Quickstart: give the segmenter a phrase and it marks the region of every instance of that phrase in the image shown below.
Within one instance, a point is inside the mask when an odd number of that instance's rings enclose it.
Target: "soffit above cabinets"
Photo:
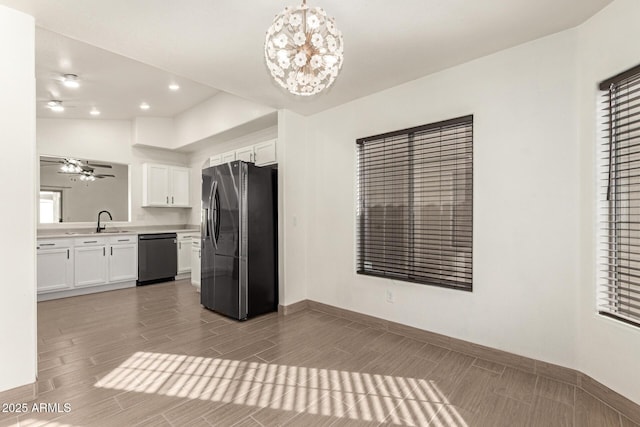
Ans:
[[[0,0],[0,3],[35,16],[37,25],[190,79],[274,108],[286,108],[302,114],[311,114],[343,103],[516,45],[579,25],[613,0],[405,0],[398,2],[375,0],[310,0],[309,5],[323,7],[336,21],[345,38],[345,59],[343,69],[334,86],[324,95],[303,99],[288,94],[273,82],[264,63],[263,46],[266,31],[275,15],[287,5],[297,5],[301,1],[193,0],[178,1],[131,0]]]

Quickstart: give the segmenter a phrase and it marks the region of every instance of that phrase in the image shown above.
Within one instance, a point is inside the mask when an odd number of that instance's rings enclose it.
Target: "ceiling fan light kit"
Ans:
[[[307,96],[318,94],[332,85],[339,73],[343,62],[343,36],[336,26],[334,19],[328,16],[322,8],[316,7],[308,7],[305,0],[302,5],[295,7],[286,7],[282,13],[277,14],[267,32],[264,49],[266,64],[272,76],[277,83],[294,95]]]

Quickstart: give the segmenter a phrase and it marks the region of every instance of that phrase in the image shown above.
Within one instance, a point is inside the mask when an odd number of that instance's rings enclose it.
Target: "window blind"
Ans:
[[[600,215],[602,227],[600,239],[601,255],[600,260],[599,313],[640,326],[640,65],[601,83],[602,97],[602,147],[600,155],[601,167],[601,178]]]
[[[394,279],[472,291],[473,189],[473,115],[356,140],[358,165],[357,252],[357,273]]]

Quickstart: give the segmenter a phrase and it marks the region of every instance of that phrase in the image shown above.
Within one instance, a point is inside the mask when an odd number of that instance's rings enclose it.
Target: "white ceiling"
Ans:
[[[145,64],[63,36],[43,29],[37,29],[36,34],[36,79],[37,117],[88,119],[93,117],[89,113],[93,106],[102,113],[96,118],[107,119],[129,119],[138,116],[171,117],[209,98],[218,92],[217,90]],[[61,81],[62,75],[67,73],[78,74],[81,87],[73,89],[65,87]],[[53,112],[46,106],[47,102],[54,99],[63,101],[65,112]],[[172,91],[167,87],[171,83],[177,83],[181,88],[177,91]],[[151,109],[144,111],[138,107],[143,102],[149,103]]]
[[[272,82],[263,60],[264,33],[274,17],[287,5],[298,4],[299,0],[186,0],[181,1],[137,0],[0,0],[0,3],[35,16],[37,25],[213,87],[277,108],[284,107],[303,114],[310,114],[524,42],[579,25],[613,0],[422,0],[308,0],[311,6],[321,6],[335,19],[345,39],[345,60],[341,75],[328,93],[304,100],[287,94]]]

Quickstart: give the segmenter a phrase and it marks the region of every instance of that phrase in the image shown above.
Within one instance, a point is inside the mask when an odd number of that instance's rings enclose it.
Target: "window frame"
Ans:
[[[596,144],[596,158],[598,162],[596,178],[599,191],[596,196],[598,209],[597,220],[598,224],[597,243],[597,271],[596,310],[599,315],[636,327],[640,327],[640,315],[637,308],[631,307],[637,313],[624,312],[627,305],[632,305],[633,298],[640,298],[640,281],[635,283],[630,279],[620,281],[619,276],[634,276],[620,270],[634,270],[630,263],[640,263],[640,255],[634,251],[619,249],[624,245],[621,240],[627,240],[626,246],[630,245],[629,240],[639,238],[631,236],[632,232],[640,230],[631,228],[632,219],[637,218],[640,222],[640,213],[632,213],[631,198],[619,198],[638,191],[630,189],[632,185],[640,185],[635,183],[618,184],[618,180],[630,180],[632,172],[640,172],[640,165],[631,169],[630,164],[640,161],[631,157],[638,152],[619,154],[617,150],[628,150],[636,141],[640,141],[640,135],[630,136],[639,129],[620,131],[620,128],[628,127],[634,123],[622,123],[629,118],[616,117],[619,112],[618,108],[638,109],[640,105],[635,98],[625,99],[625,95],[618,94],[619,86],[635,85],[634,91],[640,90],[640,64],[599,83],[598,102],[602,102],[601,107],[597,108],[598,144]],[[618,146],[618,133],[629,133],[627,145]],[[620,228],[620,224],[626,222],[617,219],[618,215],[629,218],[627,228]],[[606,147],[608,154],[600,159],[602,147]],[[623,292],[636,293],[632,299]],[[630,159],[624,161],[619,159],[626,156]],[[619,176],[620,172],[626,172],[626,176]],[[619,187],[629,187],[620,192]],[[637,255],[637,260],[633,259],[633,255]],[[623,169],[617,169],[623,164]],[[601,185],[605,187],[602,192]]]
[[[358,139],[356,141],[356,157],[357,161],[356,176],[356,253],[355,261],[357,274],[419,284],[473,292],[473,240],[474,168],[474,116],[471,114],[451,119],[427,124]],[[362,145],[368,142],[397,137],[406,135],[408,144],[412,145],[416,134],[427,131],[436,131],[463,125],[468,125],[469,151],[470,161],[468,167],[450,170],[449,174],[454,175],[459,171],[468,171],[470,184],[465,188],[469,193],[468,197],[470,213],[470,229],[468,233],[470,241],[465,248],[458,241],[453,239],[456,235],[452,230],[451,235],[452,241],[450,247],[455,248],[462,248],[454,253],[465,252],[461,249],[468,249],[468,263],[464,262],[464,268],[469,268],[469,283],[448,284],[434,279],[414,278],[388,272],[381,273],[365,269],[367,261],[363,255],[365,251],[366,222],[365,215],[365,198],[361,195],[363,179],[361,175],[363,167],[360,163],[363,156],[360,152]],[[410,211],[408,215],[411,219],[409,223],[411,245],[406,245],[412,254],[407,257],[415,261],[417,249],[413,239],[416,235],[412,232],[416,224],[414,216],[415,205],[413,199],[414,194],[413,189],[416,181],[413,166],[409,166],[410,173],[408,197],[412,202],[407,204]],[[456,224],[460,217],[452,214],[452,224]],[[456,139],[456,150],[460,146],[467,147]],[[408,158],[407,163],[412,164],[414,158]],[[457,204],[451,203],[454,209]],[[451,181],[458,181],[457,177]],[[456,138],[461,140],[466,137]],[[445,163],[441,159],[440,164]],[[453,184],[454,188],[459,184]],[[407,149],[410,153],[412,148]],[[444,176],[442,171],[440,176]],[[452,271],[456,271],[453,267]]]

